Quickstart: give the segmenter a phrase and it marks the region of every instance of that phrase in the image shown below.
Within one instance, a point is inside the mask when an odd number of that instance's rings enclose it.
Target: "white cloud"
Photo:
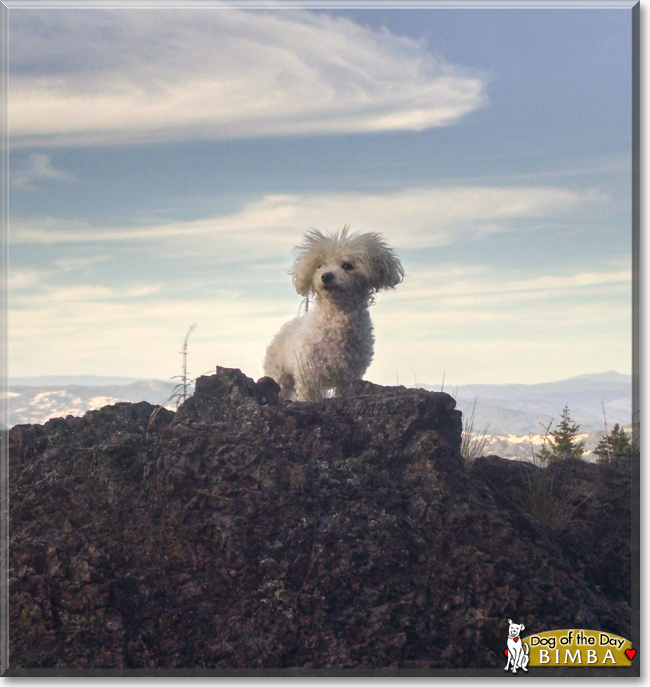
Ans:
[[[579,272],[568,274],[551,274],[522,278],[513,273],[503,274],[481,265],[422,267],[415,265],[409,272],[408,278],[396,293],[400,309],[406,307],[407,302],[416,306],[419,302],[427,303],[427,308],[432,308],[431,304],[452,303],[454,308],[470,307],[477,308],[500,303],[526,303],[563,294],[568,298],[570,294],[603,288],[612,293],[623,291],[630,292],[632,275],[630,268],[617,268],[595,272]]]
[[[448,125],[485,103],[485,78],[432,56],[424,42],[357,25],[348,19],[307,11],[262,11],[215,8],[211,9],[87,10],[26,10],[13,14],[10,26],[9,128],[12,145],[118,143],[189,139],[208,139],[258,136],[414,130]]]
[[[108,255],[92,255],[81,257],[68,257],[55,260],[52,267],[33,268],[13,268],[9,270],[7,280],[8,290],[14,294],[20,291],[46,286],[50,282],[64,274],[69,274],[91,269],[96,265],[109,260]]]
[[[162,291],[162,286],[158,284],[135,284],[118,288],[108,286],[100,284],[72,284],[72,285],[53,287],[46,287],[37,292],[23,295],[13,301],[22,307],[39,307],[44,303],[48,303],[54,312],[58,309],[58,317],[65,310],[72,319],[76,319],[80,323],[87,324],[94,319],[90,311],[85,313],[89,319],[82,318],[80,309],[83,303],[92,306],[102,302],[109,303],[131,302],[136,300],[141,301]]]
[[[180,352],[185,334],[192,323],[199,323],[190,340],[189,355],[190,374],[200,374],[214,369],[216,365],[239,367],[250,376],[260,377],[265,347],[280,325],[292,316],[293,304],[286,306],[286,317],[277,315],[277,303],[266,300],[263,292],[258,299],[243,299],[234,293],[204,292],[200,296],[172,299],[155,284],[143,284],[138,287],[110,288],[96,285],[52,288],[11,298],[9,314],[9,353],[12,375],[36,375],[46,370],[104,374],[106,370],[125,371],[126,376],[145,376],[168,379],[182,370]],[[43,342],[48,342],[45,355]]]
[[[54,263],[58,269],[64,272],[72,272],[89,269],[100,263],[106,262],[110,260],[108,255],[99,254],[97,255],[81,256],[73,257],[73,256],[55,260]]]
[[[13,292],[25,289],[29,289],[41,284],[48,273],[47,271],[32,268],[30,269],[13,269],[8,271],[7,280],[8,291]]]
[[[523,278],[519,275],[479,265],[439,266],[435,269],[413,268],[410,277],[393,292],[382,294],[373,310],[377,351],[368,377],[383,384],[394,383],[397,375],[400,383],[409,384],[415,380],[436,385],[446,378],[445,389],[464,383],[532,383],[609,369],[629,371],[631,343],[631,272],[614,263],[598,272],[577,271]]]
[[[578,271],[526,277],[483,266],[437,266],[435,270],[415,267],[407,280],[394,291],[380,294],[372,311],[377,343],[375,358],[366,378],[383,384],[412,383],[414,369],[419,381],[436,384],[445,372],[448,383],[513,381],[530,382],[578,374],[586,370],[627,369],[630,346],[630,273],[620,265],[613,264],[599,272]],[[191,372],[197,374],[222,366],[239,367],[250,377],[261,377],[264,350],[281,325],[295,315],[299,299],[288,290],[285,303],[262,288],[247,298],[234,288],[219,289],[209,282],[181,296],[177,284],[133,283],[110,287],[97,284],[54,286],[42,282],[40,290],[14,294],[10,300],[9,354],[15,366],[11,374],[84,373],[169,377],[179,372],[181,342],[190,324],[199,323],[190,341]],[[43,341],[47,341],[47,357],[43,353]]]
[[[473,341],[479,351],[490,341],[532,342],[554,338],[560,340],[573,339],[576,343],[583,339],[592,339],[594,330],[601,332],[597,338],[610,336],[628,342],[628,327],[631,317],[631,271],[613,263],[597,272],[574,271],[557,274],[544,274],[523,278],[514,269],[507,272],[480,265],[450,266],[440,265],[434,269],[415,266],[397,290],[380,299],[377,309],[377,324],[385,329],[383,337],[397,345],[407,331],[412,341]]]
[[[12,172],[10,176],[10,181],[12,185],[25,190],[35,188],[38,181],[69,181],[73,179],[72,175],[62,170],[57,169],[53,167],[50,156],[43,153],[35,153],[28,156],[26,163],[22,168]]]
[[[409,332],[409,338],[415,341],[432,340],[473,341],[480,347],[490,339],[547,339],[551,333],[559,339],[580,333],[580,337],[588,337],[594,328],[623,339],[631,316],[631,275],[629,270],[610,269],[591,273],[581,272],[558,275],[542,275],[528,279],[520,279],[514,275],[478,265],[457,270],[442,266],[436,271],[414,269],[397,290],[378,299],[377,320],[385,329],[385,338],[396,342],[401,340],[404,332]]]
[[[493,187],[459,187],[410,189],[386,194],[341,193],[267,196],[249,203],[238,212],[225,216],[145,227],[92,227],[82,223],[76,225],[49,219],[10,223],[9,243],[114,242],[155,241],[158,254],[166,248],[174,255],[209,256],[213,260],[228,261],[245,260],[285,256],[309,227],[328,231],[339,229],[347,222],[355,232],[372,231],[382,233],[399,249],[415,249],[471,240],[486,234],[530,228],[530,223],[564,220],[569,211],[604,199],[591,192],[577,192],[559,188]]]

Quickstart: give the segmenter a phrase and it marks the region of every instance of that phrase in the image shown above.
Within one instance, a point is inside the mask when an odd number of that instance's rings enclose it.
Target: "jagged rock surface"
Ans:
[[[217,368],[217,375],[198,379],[194,393],[175,414],[162,409],[151,422],[153,405],[120,403],[85,415],[14,428],[10,433],[10,667],[123,668],[192,667],[223,668],[501,667],[508,617],[534,631],[588,626],[629,637],[629,471],[590,465],[568,466],[561,481],[578,483],[573,499],[577,507],[566,527],[556,531],[526,511],[518,495],[527,483],[526,469],[498,458],[480,459],[467,471],[460,456],[461,416],[448,394],[356,383],[353,397],[313,403],[278,404],[276,386],[267,379],[256,384],[237,370]]]

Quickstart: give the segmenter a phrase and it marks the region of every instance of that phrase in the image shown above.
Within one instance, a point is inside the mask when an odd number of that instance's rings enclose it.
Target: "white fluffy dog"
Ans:
[[[347,225],[342,231],[327,235],[315,230],[308,231],[301,245],[295,248],[296,259],[291,273],[297,293],[307,298],[307,312],[284,325],[268,347],[264,363],[265,375],[273,378],[281,387],[280,398],[294,400],[317,400],[324,397],[332,389],[336,395],[342,395],[353,380],[362,378],[373,357],[373,329],[368,309],[377,291],[395,287],[404,277],[403,267],[394,252],[377,233],[350,234]],[[308,302],[312,295],[315,299],[311,309]]]

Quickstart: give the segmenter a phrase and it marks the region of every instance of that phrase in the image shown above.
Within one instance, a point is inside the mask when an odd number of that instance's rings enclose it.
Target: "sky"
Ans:
[[[364,378],[380,384],[540,383],[609,370],[632,372],[631,238],[631,8],[623,4],[610,9],[438,9],[247,9],[228,7],[168,9],[16,8],[9,9],[9,179],[8,368],[10,376],[85,374],[167,379],[181,373],[181,347],[189,326],[188,370],[191,376],[213,372],[215,366],[236,367],[255,380],[261,376],[265,348],[282,324],[297,315],[301,302],[291,283],[292,250],[307,229],[379,232],[399,252],[407,277],[395,290],[379,293],[371,311],[375,329],[375,357]]]

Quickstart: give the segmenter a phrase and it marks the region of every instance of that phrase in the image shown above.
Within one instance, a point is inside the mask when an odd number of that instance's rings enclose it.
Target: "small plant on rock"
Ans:
[[[188,330],[185,337],[181,353],[183,357],[183,363],[182,374],[171,378],[181,380],[174,388],[170,396],[163,404],[156,407],[152,412],[145,433],[149,431],[159,413],[166,405],[175,401],[176,408],[187,399],[189,394],[188,390],[195,384],[197,378],[191,379],[188,375],[187,367],[188,347],[189,336],[197,326],[195,322]]]
[[[569,529],[577,511],[580,507],[592,494],[585,495],[576,488],[568,489],[556,479],[556,475],[551,470],[535,468],[524,476],[523,485],[518,494],[518,499],[522,509],[544,525],[555,535],[559,535]]]

